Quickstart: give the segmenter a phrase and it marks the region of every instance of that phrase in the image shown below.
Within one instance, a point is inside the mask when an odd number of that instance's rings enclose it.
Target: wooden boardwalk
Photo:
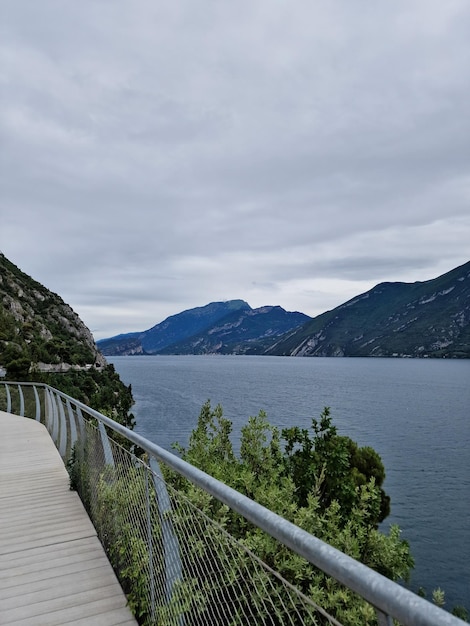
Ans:
[[[0,412],[0,624],[12,626],[86,626],[135,626],[136,622],[126,605],[126,599],[88,517],[77,494],[69,490],[68,474],[46,428],[33,420]]]

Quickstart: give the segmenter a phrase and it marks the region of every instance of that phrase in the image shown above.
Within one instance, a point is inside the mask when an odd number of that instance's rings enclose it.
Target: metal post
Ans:
[[[11,395],[10,391],[9,386],[8,384],[5,384],[5,387],[7,399],[7,407],[6,411],[7,413],[11,413],[12,406],[11,399]]]
[[[34,389],[36,411],[35,416],[36,421],[40,421],[41,413],[41,408],[39,395],[36,386],[33,386],[33,391]]]
[[[171,503],[162,473],[158,462],[156,458],[150,457],[149,463],[151,469],[161,523],[164,552],[166,600],[170,602],[175,584],[182,580],[182,566],[178,539],[174,531],[173,525],[169,513],[171,510]],[[180,616],[180,624],[184,624],[183,618]]]
[[[44,423],[49,433],[51,432],[51,428],[52,406],[52,402],[51,395],[52,397],[52,392],[49,387],[45,387],[45,397],[46,403],[45,401],[46,406],[44,419]]]
[[[393,626],[393,620],[391,616],[387,614],[384,613],[378,609],[376,609],[377,620],[378,622],[378,626]]]
[[[51,406],[52,410],[51,414],[52,420],[52,429],[51,436],[57,448],[58,441],[58,437],[59,425],[57,405],[58,400],[58,396],[53,392],[51,398]]]
[[[25,405],[24,401],[24,397],[22,389],[20,382],[17,387],[18,387],[18,390],[20,402],[20,407],[19,414],[20,416],[24,417]]]
[[[153,545],[150,499],[149,486],[149,481],[148,476],[149,472],[148,468],[144,466],[145,477],[146,499],[147,530],[148,540],[149,567],[151,606],[151,619],[153,624],[155,618],[155,579],[154,570]]]
[[[103,451],[104,454],[105,464],[114,467],[115,465],[113,455],[106,430],[102,422],[98,420],[98,426],[100,434]]]
[[[68,421],[70,433],[70,450],[72,450],[74,446],[77,439],[77,432],[74,412],[72,408],[71,404],[68,397],[66,401]]]
[[[85,440],[85,436],[86,432],[85,427],[85,421],[80,407],[76,405],[76,410],[79,427],[80,433],[80,438],[83,443]]]
[[[64,409],[63,400],[58,397],[57,399],[58,405],[59,427],[59,434],[60,438],[59,447],[59,452],[64,461],[66,457],[67,441],[67,422]]]

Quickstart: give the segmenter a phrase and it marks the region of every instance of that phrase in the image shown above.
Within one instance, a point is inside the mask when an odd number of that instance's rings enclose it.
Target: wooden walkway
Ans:
[[[77,494],[69,490],[68,474],[46,428],[33,420],[0,412],[0,624],[11,626],[86,626],[135,626],[136,622],[126,605],[126,599],[88,517]]]

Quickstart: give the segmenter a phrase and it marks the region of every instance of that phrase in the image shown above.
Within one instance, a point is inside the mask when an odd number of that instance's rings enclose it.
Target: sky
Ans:
[[[470,3],[466,0],[403,0],[371,2],[344,0],[239,0],[232,2],[209,0],[40,0],[1,0],[0,11],[0,251],[18,267],[68,302],[98,339],[149,328],[173,314],[214,301],[245,299],[253,308],[270,304],[316,316],[383,282],[429,280],[470,260]]]

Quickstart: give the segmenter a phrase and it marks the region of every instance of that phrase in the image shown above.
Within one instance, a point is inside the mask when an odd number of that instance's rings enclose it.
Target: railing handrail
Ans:
[[[465,623],[460,619],[412,592],[290,522],[282,517],[149,440],[66,394],[44,383],[0,381],[3,385],[43,387],[79,408],[115,432],[141,448],[148,454],[163,462],[184,477],[236,511],[248,520],[339,582],[360,595],[383,614],[385,624],[391,624],[387,616],[393,617],[405,626],[459,626]]]

